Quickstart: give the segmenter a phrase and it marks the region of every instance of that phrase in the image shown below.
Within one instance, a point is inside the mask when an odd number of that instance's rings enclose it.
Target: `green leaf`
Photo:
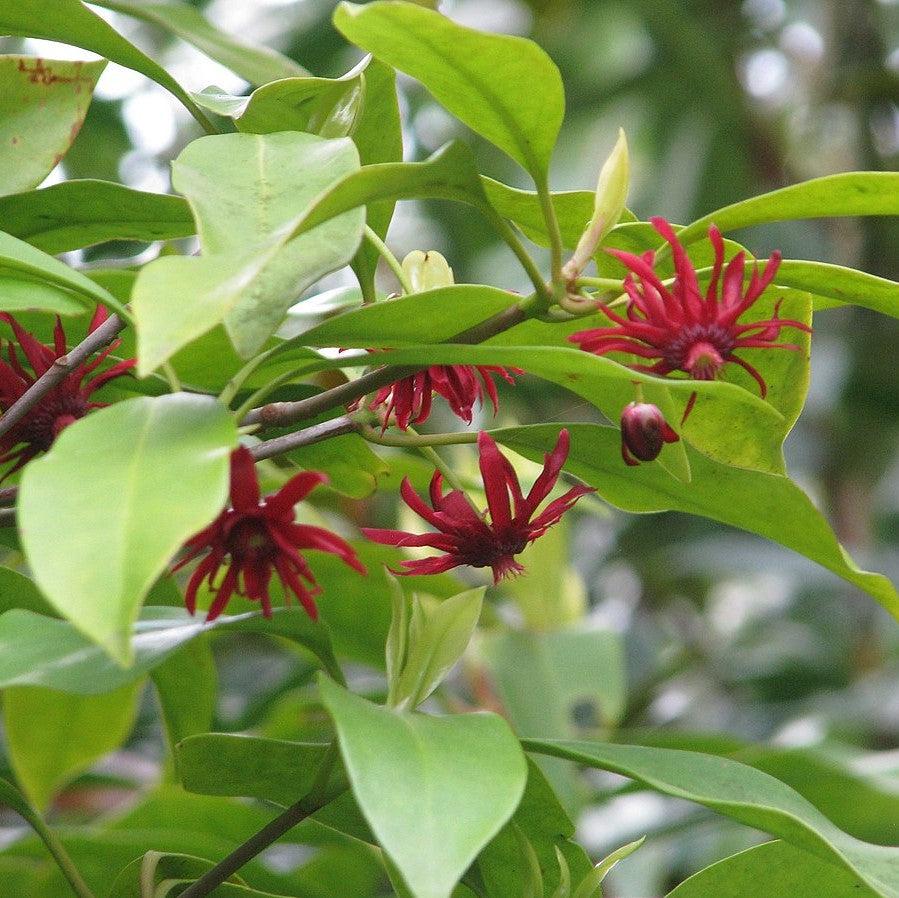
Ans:
[[[564,387],[597,407],[611,420],[617,421],[624,406],[634,398],[633,383],[641,383],[669,421],[674,422],[682,437],[707,455],[729,464],[778,472],[783,470],[782,445],[785,419],[773,406],[747,390],[725,381],[664,380],[637,372],[608,358],[597,356],[572,348],[544,346],[520,346],[443,344],[402,349],[379,354],[378,361],[394,365],[423,364],[465,364],[517,366],[529,373]],[[398,330],[391,319],[391,338],[385,339],[372,328],[368,335],[368,347],[394,346]],[[687,402],[694,391],[698,394],[697,408],[683,427],[679,424]],[[345,367],[371,363],[371,358],[344,356],[331,363]],[[683,440],[664,448],[660,460],[671,458],[671,450],[684,451]],[[420,338],[420,327],[409,320],[408,327],[411,341],[414,327]],[[338,332],[339,317],[333,320],[332,335]],[[642,467],[660,468],[661,464]]]
[[[354,123],[351,136],[358,149],[363,166],[386,163],[401,163],[403,159],[403,134],[396,87],[396,74],[391,67],[375,59],[370,59],[363,75],[364,92],[361,109]],[[374,277],[380,258],[378,250],[365,240],[351,263],[361,284],[374,291]],[[385,240],[394,210],[394,203],[391,199],[367,204],[367,223],[378,236]]]
[[[319,766],[327,753],[328,745],[321,743],[303,743],[224,733],[209,733],[187,737],[177,745],[177,771],[182,784],[187,791],[207,795],[257,798],[287,807],[302,799],[314,785]]]
[[[73,62],[14,55],[0,57],[0,194],[14,193],[37,186],[56,166],[71,146],[84,120],[96,83],[107,63],[103,60],[92,62]]]
[[[405,660],[394,687],[394,707],[398,710],[412,710],[422,703],[440,684],[446,675],[459,660],[466,649],[480,617],[485,587],[478,587],[438,602],[428,602],[415,595],[413,599],[413,608]]]
[[[5,736],[12,766],[24,791],[36,808],[43,810],[62,786],[87,769],[97,760],[120,746],[132,729],[143,683],[136,682],[104,695],[74,696],[43,688],[27,686],[8,688],[3,693],[3,716]]]
[[[18,517],[22,542],[37,584],[60,613],[124,665],[132,661],[131,630],[144,596],[184,541],[210,522],[223,506],[227,496],[230,451],[236,443],[235,425],[225,408],[210,398],[185,394],[174,394],[156,398],[137,398],[116,404],[77,421],[63,432],[48,454],[30,463],[22,477],[18,503]],[[85,497],[84,484],[90,484],[90,495]]]
[[[807,291],[815,297],[815,310],[847,304],[856,305],[899,318],[899,284],[890,280],[842,266],[813,261],[783,260],[775,277],[778,284]]]
[[[186,237],[195,233],[196,229],[188,205],[179,197],[138,191],[116,183],[96,180],[73,180],[42,189],[0,198],[0,220],[8,233],[47,253],[54,254],[87,247],[110,240],[131,240],[148,242]]]
[[[122,310],[122,304],[111,294],[89,278],[50,255],[4,232],[0,232],[0,277],[18,280],[26,283],[37,281],[39,290],[43,291],[44,285],[56,288],[50,295],[54,297],[66,298],[73,302],[102,303],[115,310]],[[38,292],[38,297],[45,296],[44,292]],[[60,297],[60,291],[65,295]]]
[[[327,137],[343,137],[350,133],[358,115],[364,89],[364,64],[337,78],[311,77],[287,77],[259,87],[247,97],[225,94],[212,87],[194,95],[198,103],[215,113],[232,119],[238,131],[251,134],[270,134],[282,131],[305,131]]]
[[[537,193],[510,187],[484,175],[482,183],[489,202],[502,217],[515,223],[529,239],[541,246],[550,246],[550,238]],[[570,250],[576,247],[594,211],[595,197],[591,191],[564,191],[551,194],[564,246]]]
[[[125,668],[112,661],[106,652],[86,638],[67,621],[50,619],[25,610],[14,610],[0,616],[0,645],[5,651],[0,657],[0,688],[23,685],[41,686],[78,695],[91,695],[109,692],[134,681],[157,668],[180,649],[206,634],[233,632],[283,637],[308,649],[328,671],[336,676],[340,673],[331,648],[328,629],[295,609],[275,608],[271,619],[266,619],[258,612],[221,616],[208,624],[179,607],[146,607],[142,611],[133,636],[134,660],[132,666]]]
[[[641,847],[645,840],[645,836],[622,846],[612,852],[600,861],[594,868],[579,884],[573,898],[602,898],[601,885],[606,876],[620,861],[625,859]]]
[[[0,615],[12,609],[24,609],[37,614],[54,617],[56,613],[43,596],[33,580],[15,570],[0,566]]]
[[[305,70],[292,60],[269,48],[255,45],[218,30],[193,6],[172,0],[149,2],[145,0],[98,0],[97,5],[128,15],[159,26],[191,44],[250,83],[256,85],[304,74]]]
[[[215,130],[184,90],[163,68],[123,37],[104,20],[92,11],[79,0],[17,0],[0,8],[0,34],[47,39],[83,48],[145,75],[162,86],[179,99],[203,127],[210,131]]]
[[[547,892],[561,885],[562,873],[560,855],[570,873],[577,879],[588,874],[592,867],[588,856],[584,850],[570,840],[575,834],[575,827],[540,768],[529,757],[527,784],[521,801],[512,818],[478,856],[477,864],[488,898],[504,898],[525,894],[528,868],[522,861],[520,838],[524,837],[537,856]]]
[[[750,895],[783,896],[798,898],[873,898],[881,893],[869,888],[856,876],[844,869],[822,861],[819,857],[800,850],[785,842],[773,841],[756,846],[720,861],[694,874],[669,893],[667,898],[745,898]]]
[[[415,898],[446,898],[478,853],[512,815],[522,795],[526,780],[526,766],[518,744],[503,720],[492,714],[471,714],[436,718],[414,713],[399,713],[374,705],[346,691],[324,677],[319,680],[322,699],[335,721],[344,762],[356,799],[383,849],[397,866]]]
[[[483,33],[457,24],[438,13],[401,2],[374,2],[362,6],[343,2],[334,13],[334,24],[348,39],[390,65],[419,80],[453,115],[510,155],[539,181],[544,181],[564,113],[564,91],[559,71],[546,53],[532,41],[516,37]]]
[[[674,510],[706,517],[763,536],[802,554],[873,596],[893,614],[899,618],[899,593],[885,576],[860,570],[838,542],[829,525],[805,493],[786,476],[722,465],[689,448],[692,479],[688,486],[675,481],[656,466],[624,467],[617,455],[620,447],[617,429],[588,424],[568,424],[572,444],[566,468],[596,488],[601,497],[622,510],[641,513]],[[490,431],[498,441],[535,460],[551,448],[558,434],[558,424]]]
[[[841,831],[811,804],[789,787],[762,772],[728,759],[692,752],[636,746],[538,740],[524,740],[526,750],[559,757],[626,776],[650,789],[698,803],[756,829],[762,829],[857,876],[883,898],[895,898],[899,893],[899,848],[886,848],[861,842]]]
[[[709,226],[714,223],[722,232],[769,222],[823,217],[893,215],[899,214],[899,172],[847,172],[827,176],[800,183],[729,205],[704,216],[678,232],[678,237],[685,245],[695,240],[705,237]]]
[[[218,695],[218,682],[216,665],[208,640],[197,639],[189,642],[163,659],[152,671],[152,678],[160,706],[168,744],[171,750],[180,741],[192,735],[209,731],[212,727]]]
[[[166,257],[149,264],[141,271],[134,288],[133,307],[138,329],[139,370],[146,375],[182,348],[223,321],[238,354],[248,357],[258,351],[281,324],[289,307],[319,278],[350,261],[362,236],[364,210],[351,211],[304,236],[289,240],[297,219],[316,197],[336,181],[358,168],[358,153],[348,139],[327,140],[305,133],[287,132],[269,135],[230,134],[204,138],[190,143],[173,164],[173,186],[187,198],[196,219],[203,257]]]
[[[488,286],[474,285],[453,285],[386,300],[353,309],[329,319],[303,334],[302,341],[306,346],[323,347],[366,348],[373,345],[371,341],[392,347],[415,346],[420,342],[423,328],[426,322],[428,340],[434,341],[450,338],[517,304],[521,298],[507,291]]]
[[[367,165],[336,184],[319,198],[298,223],[295,234],[301,234],[349,210],[383,200],[420,199],[445,199],[470,204],[482,209],[488,209],[470,148],[456,140],[442,147],[426,160],[418,163],[384,163]]]
[[[388,464],[377,455],[366,441],[356,434],[347,434],[293,450],[286,456],[304,469],[321,471],[329,477],[329,486],[338,493],[356,499],[366,498],[378,488],[379,482],[389,470]]]

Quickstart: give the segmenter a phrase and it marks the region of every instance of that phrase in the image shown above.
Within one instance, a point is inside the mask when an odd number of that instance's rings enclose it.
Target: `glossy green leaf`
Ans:
[[[0,309],[16,314],[27,311],[42,311],[67,316],[83,314],[86,308],[85,302],[69,291],[28,277],[0,275]]]
[[[272,619],[266,619],[258,612],[222,616],[207,624],[201,616],[191,616],[185,609],[170,607],[146,607],[142,611],[133,635],[134,662],[127,669],[114,662],[104,650],[92,642],[66,621],[50,619],[25,610],[12,610],[0,617],[0,688],[24,685],[42,686],[79,695],[106,693],[132,682],[156,668],[189,642],[210,633],[248,633],[282,637],[302,645],[314,654],[326,669],[337,675],[338,668],[334,660],[327,629],[296,609],[274,608]]]
[[[72,302],[89,303],[102,303],[117,311],[122,307],[115,297],[89,278],[50,255],[4,232],[0,232],[0,277],[28,281],[38,281],[40,289],[44,284],[57,289],[50,295],[57,297],[61,291],[70,296]],[[36,298],[39,304],[42,293],[38,292]]]
[[[195,233],[196,229],[188,206],[181,197],[138,191],[112,182],[93,180],[76,180],[61,183],[42,189],[0,198],[0,220],[8,233],[47,253],[56,254],[90,246],[109,240],[131,240],[148,242],[186,237]]]
[[[342,3],[334,13],[335,25],[349,40],[422,83],[453,115],[510,155],[539,180],[545,179],[564,113],[564,92],[559,71],[544,51],[528,39],[480,32],[457,24],[438,13],[405,3],[387,1],[361,5]]]
[[[327,273],[347,263],[356,251],[363,231],[364,210],[356,209],[288,242],[295,223],[312,201],[332,184],[358,168],[358,154],[348,139],[327,140],[297,131],[267,135],[232,134],[203,138],[190,144],[173,164],[173,186],[188,198],[197,223],[203,256],[161,258],[142,269],[134,288],[133,305],[138,331],[139,371],[148,374],[184,346],[223,322],[238,353],[247,357],[257,352],[282,322],[288,309],[309,286]]]
[[[184,541],[212,520],[225,503],[228,487],[229,453],[236,443],[235,423],[225,408],[210,398],[181,393],[154,398],[137,398],[116,404],[77,421],[62,433],[51,452],[28,465],[21,482],[17,511],[22,540],[36,583],[59,612],[124,665],[132,660],[131,630],[144,596]],[[86,500],[82,488],[87,483],[96,501]]]
[[[162,67],[119,34],[116,30],[79,0],[17,0],[0,6],[0,33],[13,36],[42,38],[83,48],[145,75],[165,88],[181,101],[200,123],[209,130],[214,130],[205,117],[182,88]]]
[[[853,269],[821,262],[794,260],[784,260],[779,267],[776,278],[778,284],[807,291],[815,296],[815,309],[847,304],[857,305],[894,317],[899,317],[899,284],[893,281]]]
[[[395,712],[372,704],[324,678],[319,679],[322,699],[335,721],[345,766],[356,798],[378,841],[399,869],[415,898],[447,898],[470,863],[515,811],[526,783],[526,766],[518,744],[505,722],[496,715],[484,714],[438,717]]]
[[[120,746],[132,729],[143,683],[135,682],[103,695],[81,696],[69,695],[52,690],[29,686],[6,688],[3,694],[3,718],[6,741],[12,766],[23,790],[38,810],[44,810],[62,786],[87,769],[97,760]]]
[[[728,759],[692,752],[636,746],[540,740],[524,740],[526,750],[563,758],[626,776],[651,789],[701,804],[751,827],[766,831],[859,877],[875,892],[885,898],[895,898],[899,893],[899,848],[886,848],[862,842],[846,834],[791,788],[762,772]]]
[[[845,869],[823,861],[818,857],[780,840],[762,844],[724,859],[694,874],[669,893],[667,898],[746,898],[750,896],[789,896],[795,898],[873,898],[880,893],[866,886],[862,880]]]
[[[14,55],[0,56],[0,194],[14,193],[36,187],[56,166],[68,150],[77,135],[84,120],[96,83],[106,64],[104,60],[93,62],[73,62]]]
[[[302,340],[305,345],[316,347],[368,348],[373,341],[394,347],[413,346],[420,342],[422,330],[426,324],[428,340],[448,339],[518,303],[521,297],[504,290],[483,285],[453,285],[386,300],[347,311],[326,321],[303,334]]]
[[[384,163],[368,165],[338,183],[320,197],[298,223],[295,233],[301,234],[349,210],[384,200],[419,199],[447,199],[469,204],[483,209],[487,206],[470,148],[459,142],[454,141],[445,145],[425,161],[418,163]]]
[[[395,365],[422,364],[468,364],[516,366],[531,374],[564,387],[597,407],[612,420],[617,421],[624,406],[633,399],[635,382],[654,392],[650,396],[686,440],[706,454],[729,464],[779,472],[783,470],[782,444],[785,420],[774,407],[741,387],[722,381],[664,380],[637,372],[608,358],[596,356],[573,348],[538,346],[463,345],[448,344],[415,347],[383,353],[379,358]],[[384,339],[371,328],[368,346],[393,346],[397,330],[392,321],[390,338]],[[679,424],[687,402],[694,391],[698,394],[697,407],[684,426]],[[370,358],[342,356],[338,361],[341,367],[370,363]],[[665,447],[660,459],[667,459],[671,450],[684,451],[682,441]],[[331,337],[339,333],[338,317],[331,324]],[[408,321],[409,333],[412,340],[413,323]]]
[[[477,625],[482,606],[485,587],[478,587],[440,601],[427,601],[418,596],[414,597],[405,658],[392,690],[395,707],[399,710],[413,710],[425,700],[440,684],[465,651]]]
[[[326,137],[343,137],[350,133],[358,115],[364,89],[364,64],[337,78],[311,77],[286,77],[258,88],[247,97],[224,94],[214,88],[209,88],[195,95],[196,101],[212,112],[231,118],[239,132],[255,134],[269,134],[281,131],[306,131]]]
[[[302,743],[223,733],[210,733],[188,737],[177,746],[177,770],[181,783],[187,791],[207,795],[257,798],[287,807],[305,796],[314,784],[318,769],[327,752],[327,745],[322,743]]]
[[[769,222],[823,217],[856,216],[899,215],[899,172],[846,172],[809,180],[729,205],[704,216],[678,232],[679,239],[686,244],[704,237],[709,226],[714,222],[723,232]]]
[[[589,424],[570,424],[571,449],[566,468],[596,488],[601,498],[626,511],[642,513],[675,510],[706,517],[763,536],[802,554],[873,596],[895,616],[899,617],[899,593],[885,576],[860,570],[837,540],[826,520],[803,491],[785,476],[741,469],[718,463],[693,450],[689,450],[692,478],[689,485],[677,483],[656,466],[646,465],[630,468],[623,465],[618,456],[620,438],[616,429]],[[554,445],[559,425],[537,425],[532,427],[512,428],[492,432],[497,440],[531,458],[538,459]]]
[[[155,24],[188,42],[250,83],[256,85],[304,74],[305,70],[292,60],[269,48],[253,44],[219,30],[193,6],[173,0],[98,0],[97,5]]]

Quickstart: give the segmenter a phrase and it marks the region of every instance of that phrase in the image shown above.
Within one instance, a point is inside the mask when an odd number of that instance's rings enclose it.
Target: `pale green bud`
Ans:
[[[578,276],[591,259],[602,239],[617,223],[625,207],[629,185],[629,158],[627,140],[624,130],[619,128],[619,136],[615,146],[600,171],[595,196],[594,212],[589,224],[581,238],[573,256],[563,268],[563,275],[568,279],[573,279]]]
[[[409,253],[402,262],[402,267],[415,293],[442,287],[450,286],[455,283],[452,269],[444,258],[439,252],[433,251],[423,252],[418,249]]]

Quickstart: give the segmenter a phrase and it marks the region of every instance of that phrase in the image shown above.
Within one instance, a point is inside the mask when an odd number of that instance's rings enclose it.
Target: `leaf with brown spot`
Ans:
[[[0,56],[0,194],[17,193],[34,187],[41,183],[63,158],[80,131],[98,78],[107,64],[105,60],[92,62],[47,60],[40,57]]]

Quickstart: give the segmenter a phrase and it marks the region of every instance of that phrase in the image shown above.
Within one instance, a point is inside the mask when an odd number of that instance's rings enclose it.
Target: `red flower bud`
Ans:
[[[626,464],[630,466],[638,465],[642,461],[651,461],[657,458],[661,451],[664,443],[672,443],[678,441],[679,437],[668,424],[657,406],[647,403],[630,402],[624,409],[621,416],[622,456]]]

